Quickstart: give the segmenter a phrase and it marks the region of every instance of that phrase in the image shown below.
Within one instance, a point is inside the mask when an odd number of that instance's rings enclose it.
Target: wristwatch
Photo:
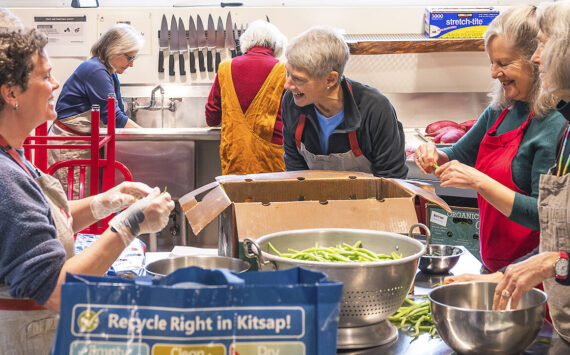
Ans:
[[[561,251],[559,254],[559,258],[558,259],[554,265],[554,268],[556,279],[562,281],[567,280],[568,276],[569,266],[568,254],[565,252]]]

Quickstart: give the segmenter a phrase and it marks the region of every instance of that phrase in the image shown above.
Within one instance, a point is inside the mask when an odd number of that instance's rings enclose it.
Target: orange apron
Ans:
[[[231,61],[226,61],[219,65],[218,77],[221,91],[222,113],[222,120],[220,150],[220,155],[223,175],[234,174],[249,174],[286,171],[283,156],[284,152],[282,146],[271,142],[276,118],[281,100],[285,81],[285,65],[280,62],[275,65],[245,113],[242,110],[234,86],[231,71]]]

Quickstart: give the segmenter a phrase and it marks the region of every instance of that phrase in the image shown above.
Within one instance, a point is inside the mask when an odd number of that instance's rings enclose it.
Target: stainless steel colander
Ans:
[[[419,258],[425,253],[425,246],[411,236],[413,229],[419,226],[424,229],[429,239],[429,230],[422,224],[416,224],[410,229],[409,237],[394,233],[368,230],[330,228],[332,229],[312,229],[285,231],[266,235],[254,241],[250,239],[244,240],[244,248],[248,257],[257,257],[261,270],[274,269],[283,269],[300,266],[326,273],[330,280],[343,282],[339,328],[355,328],[367,326],[382,322],[397,311],[411,288],[417,268]],[[363,247],[377,253],[389,254],[394,251],[402,255],[402,259],[373,262],[348,263],[320,262],[290,259],[277,256],[268,246],[269,241],[278,251],[285,252],[289,249],[301,250],[314,247],[316,242],[320,246],[327,247],[347,243],[352,245],[361,240]]]

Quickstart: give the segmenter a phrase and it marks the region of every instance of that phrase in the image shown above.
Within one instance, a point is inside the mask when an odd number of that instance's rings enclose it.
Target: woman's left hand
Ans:
[[[152,190],[148,185],[138,182],[129,182],[125,181],[109,190],[95,196],[91,202],[90,206],[93,217],[99,220],[112,214],[120,211],[134,203],[135,201],[148,195]]]
[[[453,160],[442,165],[435,171],[435,175],[440,178],[441,186],[450,186],[460,188],[471,188],[477,190],[476,187],[479,182],[487,176],[476,169],[460,162],[456,160]]]

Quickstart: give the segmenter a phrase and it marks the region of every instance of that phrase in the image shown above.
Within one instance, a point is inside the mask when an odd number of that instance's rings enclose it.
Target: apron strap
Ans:
[[[46,308],[38,304],[35,300],[31,299],[18,299],[12,298],[8,299],[4,298],[0,298],[0,311],[27,311],[42,310],[46,310]]]
[[[66,132],[74,134],[78,136],[89,136],[89,134],[77,131],[77,130],[71,128],[60,121],[61,120],[56,119],[54,122],[55,125],[59,128]]]
[[[301,114],[299,120],[296,130],[295,135],[295,139],[297,148],[300,149],[301,147],[301,140],[303,131],[305,126],[306,120],[306,116],[303,114]]]
[[[356,133],[355,131],[352,131],[348,133],[351,149],[356,158],[362,155],[362,152],[359,146],[357,138]]]
[[[0,135],[0,146],[4,152],[5,152],[28,174],[33,180],[34,176],[32,174],[23,162],[21,158],[17,153],[8,143],[2,135]]]

